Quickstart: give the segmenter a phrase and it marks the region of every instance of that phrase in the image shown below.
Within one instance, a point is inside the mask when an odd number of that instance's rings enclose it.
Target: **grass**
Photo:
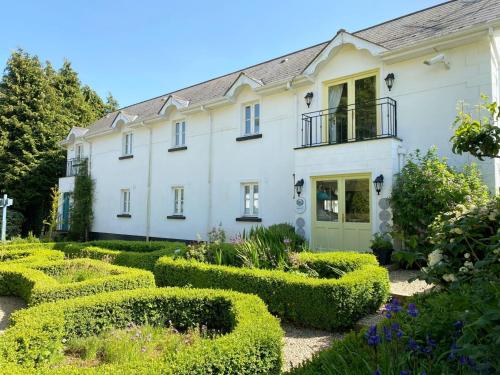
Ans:
[[[113,275],[114,272],[97,267],[93,265],[87,264],[79,264],[71,263],[73,264],[68,264],[63,267],[57,269],[57,272],[52,272],[48,275],[55,279],[62,284],[66,284],[84,281],[103,277]]]
[[[105,364],[117,364],[132,361],[157,360],[164,360],[186,347],[198,342],[204,338],[213,337],[213,333],[207,332],[205,328],[194,328],[182,333],[171,327],[167,328],[148,325],[138,326],[130,323],[127,328],[110,330],[99,335],[81,338],[75,338],[68,341],[65,348],[65,357],[61,364],[82,367],[93,367]]]

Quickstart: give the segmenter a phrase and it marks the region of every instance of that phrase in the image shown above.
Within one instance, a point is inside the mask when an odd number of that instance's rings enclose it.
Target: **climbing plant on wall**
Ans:
[[[71,207],[70,224],[69,235],[72,240],[88,241],[93,219],[93,208],[92,210],[93,199],[94,183],[88,173],[88,167],[86,163],[82,163],[75,179],[75,183],[73,195],[73,202]]]

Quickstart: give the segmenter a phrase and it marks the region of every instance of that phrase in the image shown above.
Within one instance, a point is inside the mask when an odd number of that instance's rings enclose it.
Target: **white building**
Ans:
[[[477,161],[491,191],[498,191],[500,184],[500,164],[498,159],[480,162],[468,155],[457,156],[451,152],[450,138],[457,107],[463,101],[475,106],[483,93],[495,101],[499,98],[500,26],[500,2],[485,0],[455,0],[352,33],[341,29],[332,40],[177,91],[126,107],[99,120],[88,128],[74,128],[62,143],[67,148],[68,176],[60,179],[60,190],[66,193],[61,210],[65,225],[77,159],[87,158],[91,175],[95,182],[93,233],[95,237],[154,238],[193,240],[221,223],[229,237],[253,226],[290,222],[318,249],[366,249],[373,233],[387,230],[391,219],[388,203],[393,177],[400,169],[408,153],[418,149],[425,151],[434,145],[455,166]],[[383,176],[383,187],[378,195],[372,182],[377,176]],[[303,186],[299,202],[293,185],[301,179]],[[386,77],[394,77],[392,89],[386,82]]]

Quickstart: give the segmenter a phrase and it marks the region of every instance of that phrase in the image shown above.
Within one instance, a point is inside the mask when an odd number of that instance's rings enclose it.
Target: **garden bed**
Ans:
[[[256,297],[235,292],[173,288],[151,288],[127,291],[114,292],[44,304],[13,314],[13,324],[0,338],[0,366],[14,374],[24,368],[35,368],[38,374],[105,374],[109,373],[166,374],[208,374],[212,373],[243,374],[279,374],[281,367],[282,331],[277,320],[269,314],[263,302]],[[132,324],[136,326],[172,327],[181,332],[203,325],[209,330],[222,333],[214,337],[200,337],[157,360],[151,360],[146,356],[83,368],[65,363],[61,355],[73,339],[104,335],[114,330],[124,330]]]
[[[387,269],[379,266],[374,256],[369,254],[349,253],[325,253],[321,254],[299,253],[298,258],[301,267],[314,270],[320,277],[314,278],[301,273],[212,265],[191,260],[177,259],[170,257],[163,257],[157,263],[154,271],[157,284],[161,286],[191,286],[197,288],[208,288],[227,289],[256,294],[264,300],[271,312],[286,320],[299,325],[330,330],[349,327],[361,317],[374,311],[386,300],[389,294],[389,281]]]
[[[108,291],[151,287],[155,286],[153,275],[147,271],[116,266],[95,260],[86,259],[69,260],[52,262],[42,261],[30,264],[0,264],[0,295],[7,296],[18,296],[24,299],[29,305],[33,305],[45,302],[99,293]]]

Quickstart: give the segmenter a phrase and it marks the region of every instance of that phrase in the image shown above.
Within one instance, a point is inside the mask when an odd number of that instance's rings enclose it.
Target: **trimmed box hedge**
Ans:
[[[162,374],[166,375],[245,374],[279,374],[281,369],[282,332],[278,320],[268,312],[264,303],[258,297],[229,291],[176,288],[150,288],[128,291],[107,293],[44,304],[14,313],[12,317],[13,324],[0,338],[0,366],[13,371],[31,369],[38,374]],[[179,329],[205,324],[211,329],[217,329],[227,333],[212,339],[204,339],[174,354],[165,361],[142,360],[126,363],[101,365],[96,367],[82,368],[54,363],[63,351],[63,341],[76,337],[83,337],[98,334],[108,329],[126,327],[129,323],[165,326],[170,324]]]
[[[182,242],[162,241],[138,241],[116,240],[98,240],[94,241],[85,242],[86,246],[90,246],[113,250],[133,252],[150,252],[162,250],[170,250],[172,254],[176,249],[184,249],[186,246],[186,244]]]
[[[10,263],[0,264],[0,295],[13,295],[21,297],[30,305],[34,305],[45,302],[76,297],[110,291],[151,287],[155,286],[153,274],[147,271],[111,265],[100,261],[88,259],[75,259],[54,262],[42,261],[32,263],[14,264]],[[96,267],[109,272],[109,275],[84,281],[62,284],[49,275],[65,270],[64,268],[71,265],[76,266],[80,265]]]
[[[23,263],[44,261],[55,261],[64,259],[64,253],[60,251],[41,248],[31,249],[33,248],[28,248],[3,249],[3,247],[0,251],[0,264],[4,262],[13,263]]]
[[[136,252],[125,250],[112,250],[104,248],[91,246],[87,246],[84,244],[67,244],[61,250],[70,258],[86,258],[102,260],[110,263],[116,265],[142,269],[153,271],[155,264],[160,257],[173,255],[176,249],[164,249],[147,252]]]
[[[378,309],[389,297],[389,279],[387,270],[379,266],[374,256],[370,254],[348,253],[344,252],[323,254],[305,253],[298,255],[299,261],[303,267],[313,268],[319,275],[319,279],[291,272],[221,266],[167,257],[160,258],[154,270],[157,286],[191,286],[197,288],[208,288],[229,289],[246,293],[255,293],[263,299],[271,312],[287,320],[300,325],[330,330],[348,327],[362,317]],[[331,279],[333,273],[340,277]]]

